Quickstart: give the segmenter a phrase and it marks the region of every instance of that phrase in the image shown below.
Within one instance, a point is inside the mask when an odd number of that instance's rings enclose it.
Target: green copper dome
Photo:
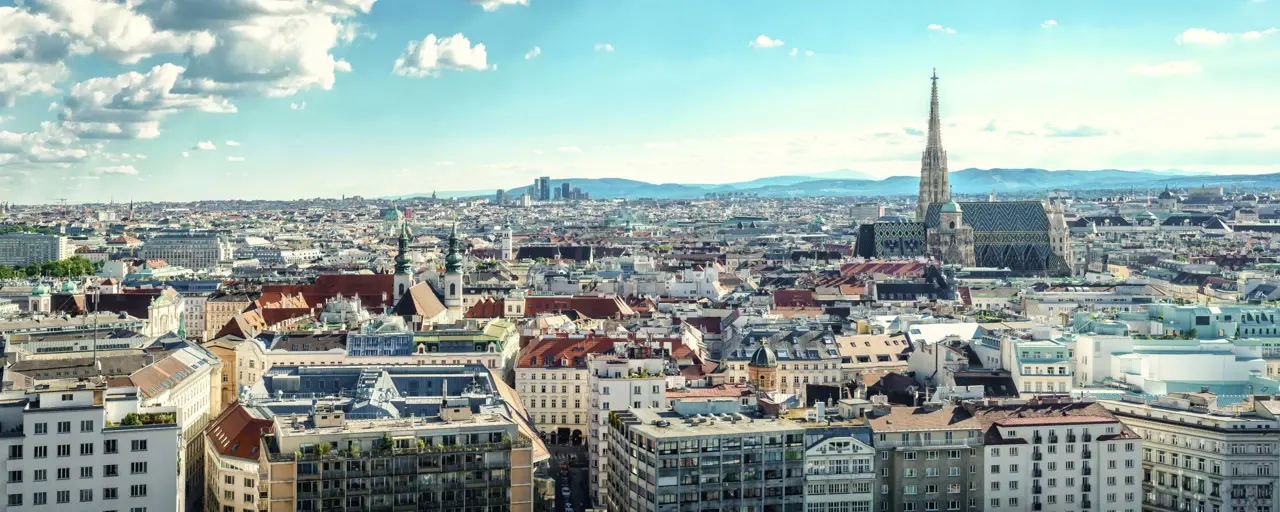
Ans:
[[[941,206],[940,213],[962,213],[962,209],[958,203],[953,199]]]
[[[42,283],[38,283],[32,288],[31,295],[34,296],[44,296],[49,295],[50,291],[49,288]]]
[[[755,350],[749,362],[749,366],[767,368],[775,367],[778,365],[776,355],[770,350],[763,345]]]
[[[459,243],[457,235],[457,226],[455,221],[453,228],[448,240],[448,252],[445,259],[446,267],[446,273],[459,273],[461,269],[463,259],[459,251]]]

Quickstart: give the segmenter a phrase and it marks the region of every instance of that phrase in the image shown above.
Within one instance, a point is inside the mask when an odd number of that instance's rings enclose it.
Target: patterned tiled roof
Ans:
[[[986,232],[1048,232],[1050,227],[1043,205],[1037,201],[1009,201],[1005,202],[966,202],[960,203],[963,213],[963,221],[974,229],[975,233]],[[936,229],[939,224],[939,214],[942,204],[930,204],[924,223],[931,229]]]

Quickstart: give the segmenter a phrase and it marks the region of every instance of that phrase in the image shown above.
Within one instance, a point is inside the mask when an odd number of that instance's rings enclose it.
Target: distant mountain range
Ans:
[[[867,196],[913,195],[918,192],[919,180],[917,176],[896,176],[880,179],[855,171],[844,169],[835,171],[804,175],[785,175],[725,184],[683,184],[673,183],[655,184],[642,181],[618,178],[553,179],[551,183],[554,188],[565,182],[597,199],[638,198],[667,199],[701,198],[710,193],[726,193],[739,192],[766,197]],[[988,194],[1030,193],[1061,189],[1073,191],[1135,188],[1139,191],[1200,186],[1220,186],[1252,189],[1265,188],[1280,188],[1280,174],[1246,175],[1223,175],[1194,173],[1176,170],[1064,170],[1052,171],[1041,169],[983,169],[970,168],[950,173],[950,183],[955,194]],[[493,196],[494,191],[441,191],[436,193],[440,198]],[[527,191],[527,185],[507,190],[508,197],[514,198]],[[431,196],[428,192],[397,197],[402,198]]]

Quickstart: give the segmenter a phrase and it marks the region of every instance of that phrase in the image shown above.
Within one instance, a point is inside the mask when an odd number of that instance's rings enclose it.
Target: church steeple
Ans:
[[[448,239],[448,251],[445,259],[446,267],[446,273],[455,274],[459,273],[461,269],[462,258],[459,252],[459,242],[457,234],[457,222],[455,219],[451,233]]]
[[[931,78],[932,83],[931,90],[930,115],[928,125],[927,144],[922,156],[922,164],[917,209],[917,220],[923,221],[930,204],[937,203],[944,203],[950,200],[950,192],[946,153],[942,146],[940,130],[940,114],[936,67]]]
[[[402,219],[400,225],[401,228],[398,239],[398,251],[395,260],[395,274],[410,274],[410,262],[407,254],[409,241],[409,229],[407,225],[407,219]]]

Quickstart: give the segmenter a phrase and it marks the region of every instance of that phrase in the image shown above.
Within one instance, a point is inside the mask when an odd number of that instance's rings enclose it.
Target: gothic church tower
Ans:
[[[930,204],[936,203],[940,204],[950,202],[950,191],[946,153],[942,146],[940,132],[940,119],[936,68],[932,77],[932,89],[927,144],[922,156],[922,164],[916,217],[918,221],[923,222]]]

